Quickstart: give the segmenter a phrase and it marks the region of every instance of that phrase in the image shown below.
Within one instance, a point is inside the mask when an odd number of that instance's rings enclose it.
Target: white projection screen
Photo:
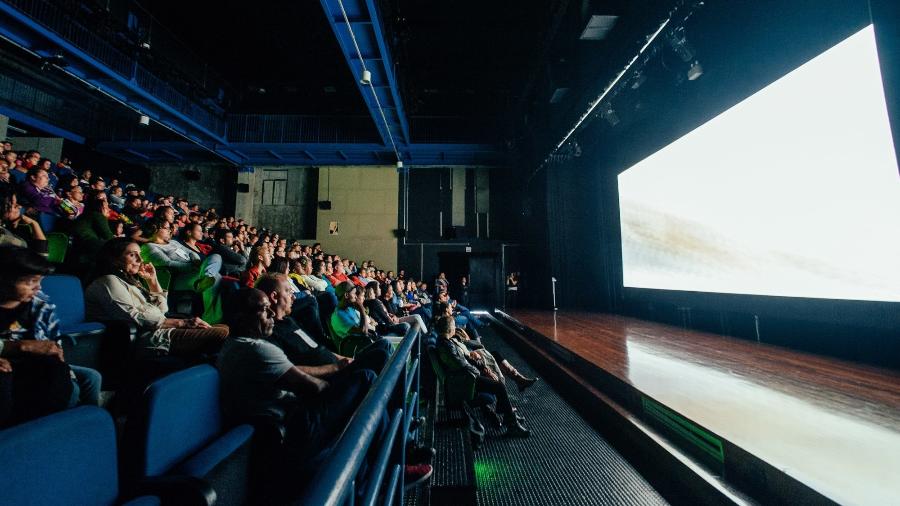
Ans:
[[[889,123],[873,28],[868,26],[738,104],[618,175],[620,201],[624,287],[686,291],[868,301],[900,302],[900,177]]]

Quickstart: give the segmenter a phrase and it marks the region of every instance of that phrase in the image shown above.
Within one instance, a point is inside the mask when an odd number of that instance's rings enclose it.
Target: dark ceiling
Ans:
[[[523,113],[522,103],[546,103],[555,86],[576,89],[613,72],[626,61],[615,53],[625,44],[633,46],[643,34],[645,27],[659,21],[673,1],[577,0],[514,0],[431,2],[412,0],[381,0],[379,6],[395,64],[406,111],[409,116],[448,116],[500,125]],[[161,0],[140,0],[141,6],[202,59],[208,62],[233,86],[225,103],[228,112],[250,112],[348,116],[368,114],[319,2],[310,0],[294,2],[223,0],[215,4]],[[621,16],[618,23],[605,41],[580,41],[579,36],[592,12]],[[565,100],[556,109],[566,109]]]

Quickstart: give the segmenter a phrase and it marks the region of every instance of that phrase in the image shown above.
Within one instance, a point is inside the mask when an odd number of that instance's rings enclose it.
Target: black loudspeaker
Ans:
[[[332,203],[329,199],[324,201],[319,201],[318,204],[319,209],[324,210],[328,210],[332,209]]]
[[[186,170],[183,173],[184,178],[189,181],[199,181],[201,177],[201,175],[199,171]]]
[[[249,184],[245,183],[238,183],[236,189],[237,193],[249,193]]]
[[[406,229],[402,228],[399,228],[394,230],[394,234],[396,238],[402,238],[406,237],[406,233],[407,233]]]

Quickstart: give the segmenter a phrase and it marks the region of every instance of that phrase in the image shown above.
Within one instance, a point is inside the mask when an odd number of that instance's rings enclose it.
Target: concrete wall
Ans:
[[[235,194],[235,216],[257,226],[269,229],[289,238],[310,242],[315,238],[316,200],[318,192],[316,182],[317,172],[315,168],[290,166],[265,166],[254,168],[252,172],[247,171],[239,172],[237,176],[237,184],[248,184],[249,192]],[[264,201],[266,180],[286,179],[285,203],[281,205],[271,205]]]
[[[148,166],[150,177],[150,186],[156,194],[169,194],[185,198],[191,203],[199,203],[203,209],[213,207],[222,215],[233,213],[234,194],[235,168],[222,164],[197,164],[183,163],[181,164],[156,164]],[[188,171],[197,172],[200,176],[199,180],[190,180],[184,173]]]
[[[316,240],[322,243],[324,249],[358,261],[372,259],[381,269],[396,270],[398,244],[394,232],[398,227],[399,193],[399,177],[394,166],[329,167],[322,167],[319,171],[319,200],[331,200],[332,210],[318,210],[316,233]],[[337,222],[338,234],[330,234],[331,222]]]
[[[63,139],[54,137],[53,138],[33,137],[11,137],[10,140],[13,144],[13,149],[22,157],[27,150],[38,150],[43,158],[48,158],[55,162],[59,161],[63,150]]]

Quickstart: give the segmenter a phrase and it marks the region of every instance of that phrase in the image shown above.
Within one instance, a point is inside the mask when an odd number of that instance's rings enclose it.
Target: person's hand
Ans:
[[[8,360],[0,358],[0,373],[8,373],[12,372],[12,365]]]
[[[494,372],[489,369],[484,369],[483,374],[489,379],[493,381],[499,382],[499,378]]]
[[[150,263],[143,263],[140,268],[137,275],[143,279],[150,281],[156,280],[156,271],[154,265]]]
[[[473,350],[474,351],[470,351],[469,355],[471,359],[475,361],[479,361],[483,360],[483,359],[482,355],[478,352]]]
[[[184,328],[192,329],[197,328],[210,328],[211,326],[205,321],[198,317],[194,317],[181,320],[183,329]]]
[[[337,361],[336,365],[338,369],[339,370],[343,369],[353,363],[353,358],[340,356]]]
[[[19,341],[20,345],[20,351],[23,353],[48,356],[56,356],[60,361],[64,361],[63,349],[55,342],[47,340],[35,340],[28,339]]]
[[[455,307],[454,308],[457,306],[457,302],[456,300],[452,300],[450,303],[451,307]]]
[[[312,381],[314,389],[316,394],[321,393],[328,388],[329,384],[327,381],[318,378],[312,377]]]

